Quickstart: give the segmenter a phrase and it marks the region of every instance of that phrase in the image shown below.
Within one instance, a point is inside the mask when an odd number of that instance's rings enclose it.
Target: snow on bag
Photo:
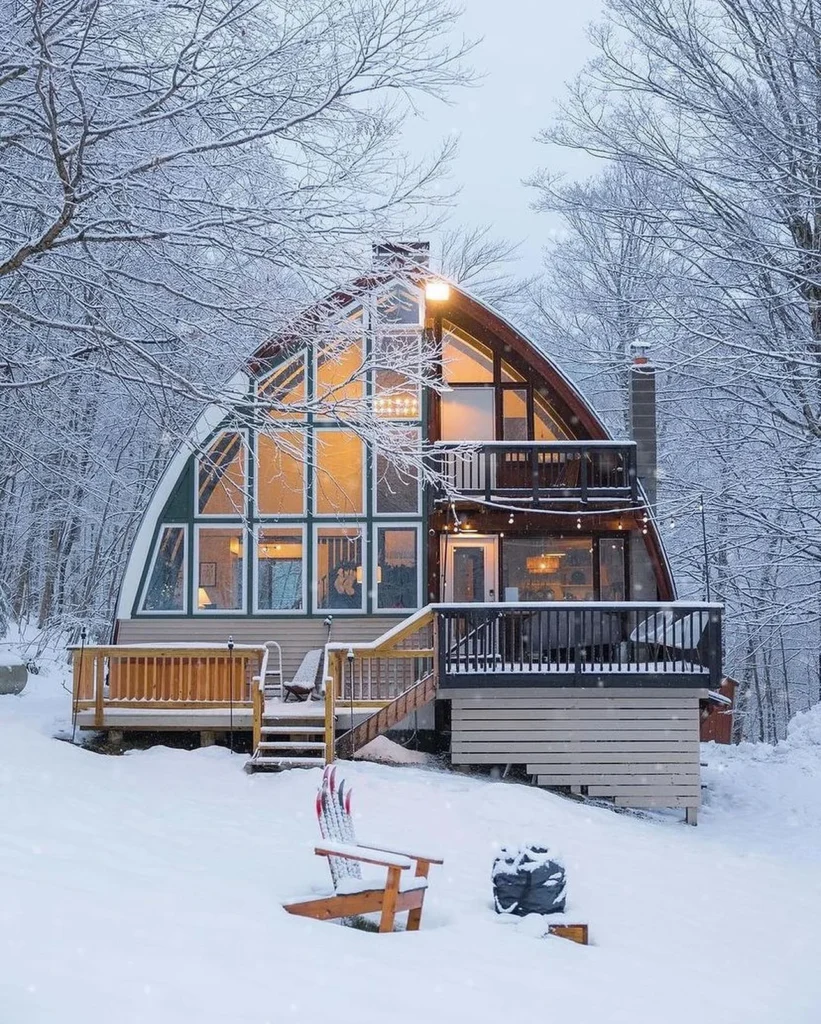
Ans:
[[[564,912],[566,899],[566,874],[564,866],[554,858],[546,847],[534,845],[526,845],[516,848],[504,847],[494,862],[492,872],[493,892],[496,912],[518,916],[558,913]]]

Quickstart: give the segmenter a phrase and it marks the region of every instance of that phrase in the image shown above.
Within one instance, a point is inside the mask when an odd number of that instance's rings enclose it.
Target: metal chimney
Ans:
[[[632,342],[630,348],[631,362],[629,376],[629,415],[631,435],[637,446],[637,474],[652,508],[656,506],[658,471],[657,460],[656,371],[647,354],[648,342]]]

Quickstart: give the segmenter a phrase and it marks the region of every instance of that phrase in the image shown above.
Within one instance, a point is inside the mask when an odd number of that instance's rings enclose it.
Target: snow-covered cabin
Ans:
[[[319,763],[351,752],[386,730],[427,729],[458,765],[521,765],[539,784],[578,787],[632,805],[698,806],[698,700],[721,680],[720,606],[679,602],[652,509],[655,493],[654,374],[641,354],[630,369],[634,439],[612,439],[596,413],[550,358],[513,325],[467,291],[428,272],[424,246],[382,246],[373,272],[303,317],[294,329],[262,346],[226,387],[226,401],[207,408],[169,463],[143,516],[124,574],[111,646],[75,651],[75,708],[81,728],[199,730],[207,741],[230,729],[232,743],[250,742],[256,768]]]

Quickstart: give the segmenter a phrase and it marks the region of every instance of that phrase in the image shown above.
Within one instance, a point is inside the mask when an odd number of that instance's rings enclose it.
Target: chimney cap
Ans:
[[[642,340],[635,340],[629,343],[629,349],[630,355],[634,364],[639,365],[647,364],[649,361],[649,357],[648,353],[651,346],[650,342]]]
[[[388,242],[376,243],[372,246],[374,265],[408,269],[427,267],[430,261],[430,243],[426,241],[413,241],[411,242]]]

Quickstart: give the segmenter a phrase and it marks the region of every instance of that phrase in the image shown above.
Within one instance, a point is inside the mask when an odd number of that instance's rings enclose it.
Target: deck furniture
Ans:
[[[285,704],[293,697],[296,701],[306,701],[315,690],[318,675],[320,671],[324,650],[319,648],[308,651],[304,656],[296,672],[290,681],[282,683],[282,699]]]
[[[350,918],[370,913],[380,912],[379,933],[392,932],[397,913],[408,912],[407,931],[419,930],[430,865],[443,863],[442,859],[357,843],[350,811],[350,791],[342,780],[337,786],[336,769],[328,765],[323,775],[323,782],[317,797],[317,810],[323,842],[315,848],[315,854],[328,858],[334,890],[332,895],[284,904],[287,913],[322,920]],[[387,871],[384,886],[362,879],[361,868],[362,863],[385,867]],[[402,875],[413,867],[413,877]]]

